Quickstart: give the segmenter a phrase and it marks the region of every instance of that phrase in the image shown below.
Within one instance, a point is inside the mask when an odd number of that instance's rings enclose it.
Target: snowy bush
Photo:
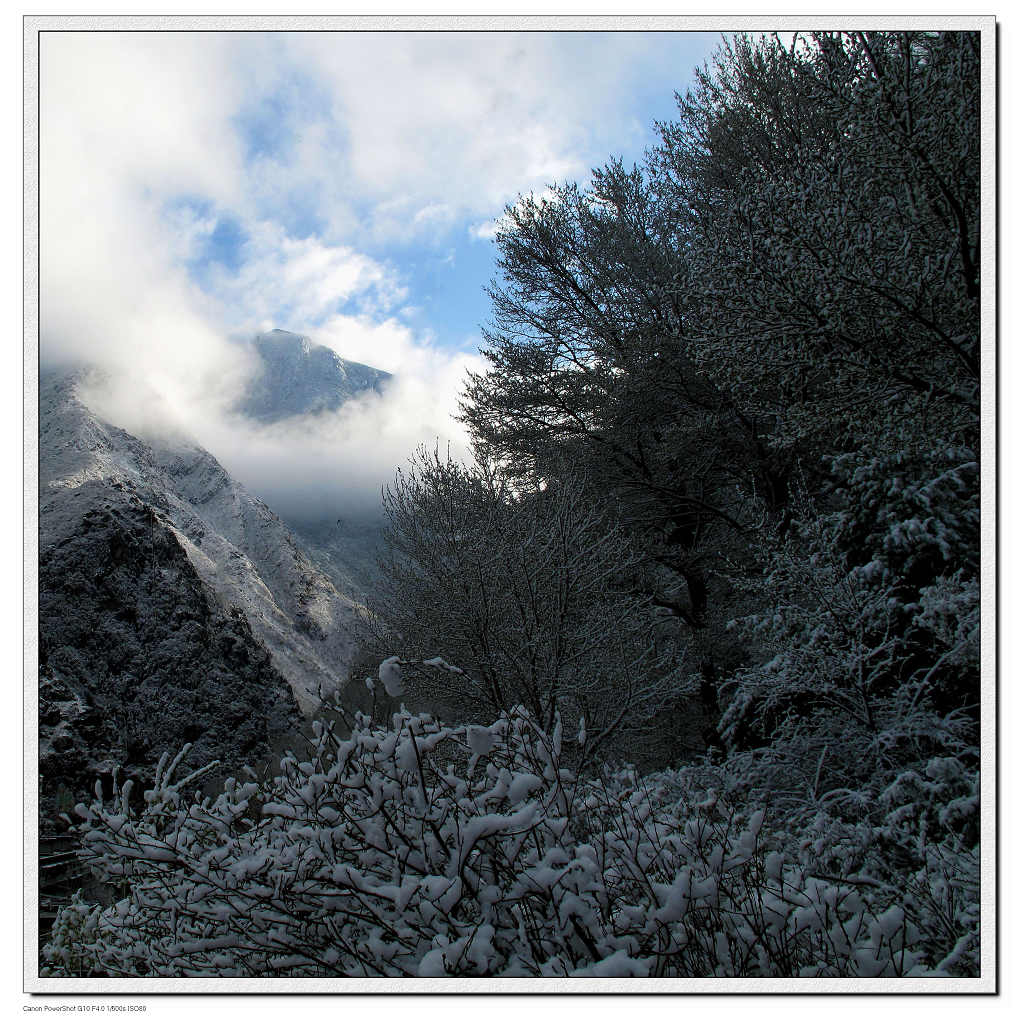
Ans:
[[[561,728],[546,732],[519,707],[488,726],[450,728],[427,716],[400,712],[385,726],[358,714],[343,739],[332,724],[318,723],[310,756],[286,755],[276,778],[266,782],[228,780],[216,797],[192,795],[197,776],[173,781],[174,764],[160,763],[155,786],[138,801],[127,784],[114,796],[77,807],[85,856],[96,873],[123,893],[111,906],[90,906],[79,896],[61,912],[44,953],[49,974],[68,976],[725,976],[902,976],[966,968],[967,945],[932,959],[916,911],[886,886],[867,879],[827,876],[764,826],[764,811],[744,812],[675,772],[641,779],[630,769],[605,770],[599,778],[578,780],[560,764]],[[944,902],[952,894],[932,868],[922,882]]]
[[[965,972],[979,969],[979,509],[978,465],[971,450],[941,445],[927,451],[867,457],[860,453],[835,460],[831,511],[804,510],[794,535],[775,547],[760,590],[771,610],[736,623],[759,651],[759,661],[735,673],[721,688],[726,705],[719,728],[731,751],[713,779],[737,801],[752,804],[766,802],[786,824],[788,846],[807,869],[821,875],[864,878],[897,894],[920,933],[922,947],[943,966]]]

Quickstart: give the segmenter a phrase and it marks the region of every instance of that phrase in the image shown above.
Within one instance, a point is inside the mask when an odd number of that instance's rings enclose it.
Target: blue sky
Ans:
[[[156,404],[136,396],[158,392],[164,416],[185,424],[227,464],[278,464],[291,456],[282,441],[229,433],[227,412],[257,368],[232,340],[272,326],[307,334],[345,356],[398,374],[385,406],[341,425],[354,451],[370,435],[388,474],[419,440],[457,436],[452,416],[465,372],[484,368],[476,352],[489,304],[483,290],[496,271],[492,226],[507,204],[554,181],[581,181],[613,154],[634,162],[654,140],[652,121],[674,116],[674,90],[684,91],[719,42],[719,36],[689,33],[413,33],[45,32],[40,51],[41,352],[43,359],[101,364],[139,382],[121,390],[120,425],[140,431],[151,425]],[[322,453],[337,450],[335,432],[321,434]],[[333,464],[305,467],[310,475],[338,471]]]
[[[331,231],[330,216],[316,194],[283,187],[266,200],[264,215],[284,225],[291,238],[317,237],[353,242],[361,251],[384,264],[408,294],[402,314],[408,322],[432,332],[440,344],[458,348],[471,343],[489,310],[483,288],[495,273],[493,240],[477,235],[479,227],[495,218],[516,193],[542,189],[555,175],[530,172],[500,180],[486,208],[466,203],[460,210],[421,229],[377,235],[363,229],[372,221],[374,205],[387,200],[369,189],[352,201],[358,224],[350,231]],[[653,141],[652,123],[674,114],[673,90],[687,88],[693,67],[706,59],[718,38],[707,34],[590,35],[566,34],[537,39],[548,60],[561,66],[548,95],[550,104],[564,103],[571,112],[571,125],[557,138],[552,132],[561,125],[551,121],[549,171],[560,161],[566,178],[580,178],[611,154],[638,161],[645,147]],[[359,141],[335,109],[335,87],[281,53],[281,77],[272,89],[246,102],[234,117],[249,167],[268,164],[286,168],[305,125],[326,131],[331,151],[343,158]],[[200,279],[208,261],[218,261],[233,270],[244,261],[245,227],[229,210],[222,210],[193,270]],[[438,165],[457,160],[457,140],[472,131],[470,121],[451,108],[431,126],[449,132],[450,149],[435,148],[428,156]],[[454,36],[450,47],[430,58],[436,68],[448,61],[460,64],[465,89],[475,82],[469,58],[483,53],[487,38],[474,36],[477,46],[458,45]],[[598,54],[597,67],[615,65],[610,77],[620,87],[599,97],[610,109],[584,101],[592,54]],[[527,97],[506,88],[500,115],[508,120],[535,115]],[[430,192],[422,192],[422,210],[450,199],[438,181]],[[289,310],[281,305],[269,317],[302,330],[316,325],[285,323]],[[483,79],[477,88],[491,92],[493,107],[500,108],[497,84]],[[371,106],[372,98],[350,90],[344,101]],[[533,49],[536,40],[520,34],[516,44]],[[507,147],[514,145],[512,123],[507,125]],[[543,62],[534,59],[530,68],[541,73]],[[414,46],[414,37],[405,37],[400,44]],[[570,68],[588,70],[570,77]],[[386,117],[385,104],[380,104],[380,120]],[[427,93],[412,102],[428,102]]]

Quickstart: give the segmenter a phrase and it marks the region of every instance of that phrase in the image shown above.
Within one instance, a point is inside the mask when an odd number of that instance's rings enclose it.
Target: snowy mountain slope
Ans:
[[[357,519],[344,518],[313,523],[300,523],[285,520],[301,545],[317,566],[329,577],[340,591],[364,603],[380,571],[377,562],[377,552],[382,542],[382,519]]]
[[[201,581],[223,609],[240,609],[255,639],[268,650],[275,668],[287,679],[302,710],[312,710],[321,689],[333,689],[343,681],[355,649],[351,630],[357,613],[355,601],[338,592],[332,582],[312,563],[280,518],[229,476],[211,454],[183,440],[149,444],[100,419],[81,401],[80,375],[43,379],[40,396],[40,543],[42,551],[86,513],[96,494],[86,484],[95,483],[106,497],[117,496],[118,502],[134,499],[153,511],[160,524],[171,530]]]
[[[341,358],[330,348],[315,344],[307,337],[277,329],[256,336],[251,343],[263,366],[263,371],[238,407],[238,411],[251,418],[266,423],[271,423],[288,417],[335,410],[348,400],[365,391],[378,391],[391,378],[387,372]]]

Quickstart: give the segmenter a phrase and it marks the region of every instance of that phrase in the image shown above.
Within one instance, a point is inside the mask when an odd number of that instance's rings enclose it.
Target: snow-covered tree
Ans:
[[[828,454],[864,444],[887,451],[912,440],[923,446],[940,437],[975,445],[979,404],[979,39],[976,33],[847,33],[765,39],[743,36],[728,42],[680,105],[678,121],[661,127],[662,142],[653,156],[660,190],[670,208],[683,212],[696,293],[690,316],[697,321],[696,361],[738,394],[747,409],[770,420],[774,442],[824,444]]]
[[[758,651],[757,659],[723,684],[726,709],[719,726],[731,749],[756,751],[752,773],[765,791],[780,791],[802,806],[831,801],[844,804],[845,813],[855,818],[877,808],[877,796],[901,774],[918,770],[931,758],[954,757],[972,776],[979,763],[979,578],[977,464],[970,450],[947,448],[909,459],[899,455],[877,460],[843,457],[832,468],[842,484],[836,492],[841,508],[822,516],[806,508],[786,542],[773,550],[768,571],[757,583],[760,611],[740,622]]]
[[[732,545],[757,510],[751,510],[755,496],[781,510],[788,487],[789,462],[775,461],[759,428],[695,361],[688,325],[692,282],[683,224],[661,195],[654,175],[613,162],[595,172],[589,189],[564,184],[551,188],[551,198],[525,198],[506,210],[506,226],[497,239],[502,282],[492,286],[493,322],[485,332],[488,369],[470,379],[461,409],[478,445],[486,454],[519,475],[553,475],[561,465],[583,466],[656,570],[648,593],[664,609],[693,627],[702,625],[709,600],[708,590],[719,547]]]
[[[492,287],[493,314],[485,336],[489,369],[468,384],[462,412],[480,445],[512,470],[527,474],[549,459],[586,464],[661,571],[652,595],[688,625],[702,625],[720,576],[762,517],[784,524],[797,482],[815,492],[826,478],[821,458],[865,447],[874,454],[923,449],[944,441],[976,448],[979,401],[979,41],[974,33],[826,33],[787,41],[742,35],[727,42],[680,105],[676,122],[659,125],[660,142],[641,166],[628,170],[616,160],[593,172],[589,188],[564,183],[508,207],[498,242],[501,280]]]
[[[660,140],[641,166],[628,171],[615,160],[593,173],[590,186],[556,185],[545,200],[525,199],[508,209],[499,244],[502,281],[492,288],[493,322],[486,335],[490,369],[469,381],[462,413],[482,448],[517,473],[539,472],[549,459],[587,466],[601,498],[650,567],[643,579],[648,597],[689,629],[683,635],[708,691],[725,675],[758,662],[753,642],[732,654],[719,629],[729,618],[769,612],[766,586],[753,598],[746,584],[767,570],[772,548],[786,543],[797,503],[856,522],[895,511],[895,496],[843,489],[839,459],[898,464],[903,489],[924,490],[930,453],[979,449],[979,39],[974,33],[943,33],[826,33],[782,39],[745,35],[728,40],[680,103],[676,122],[658,125]],[[966,515],[957,546],[939,556],[944,578],[971,579],[977,524]],[[975,454],[964,487],[974,502],[980,486]],[[846,550],[845,572],[861,572],[871,559]],[[886,628],[907,631],[918,645],[922,632],[901,615]],[[786,655],[794,657],[799,639],[790,635]],[[972,700],[973,677],[958,696]]]

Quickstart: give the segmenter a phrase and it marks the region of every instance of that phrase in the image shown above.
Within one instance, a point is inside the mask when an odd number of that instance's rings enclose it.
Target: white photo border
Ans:
[[[998,990],[997,649],[997,172],[997,22],[993,16],[766,16],[565,16],[409,15],[387,16],[26,16],[23,23],[24,83],[24,588],[24,991],[33,994],[85,995],[172,994],[607,994],[996,994]],[[979,978],[911,979],[561,979],[64,979],[39,976],[38,885],[38,649],[39,121],[40,117],[39,46],[41,32],[155,31],[250,32],[532,31],[753,32],[859,29],[977,31],[981,33],[981,513],[982,576],[981,581],[981,921],[981,974]]]

